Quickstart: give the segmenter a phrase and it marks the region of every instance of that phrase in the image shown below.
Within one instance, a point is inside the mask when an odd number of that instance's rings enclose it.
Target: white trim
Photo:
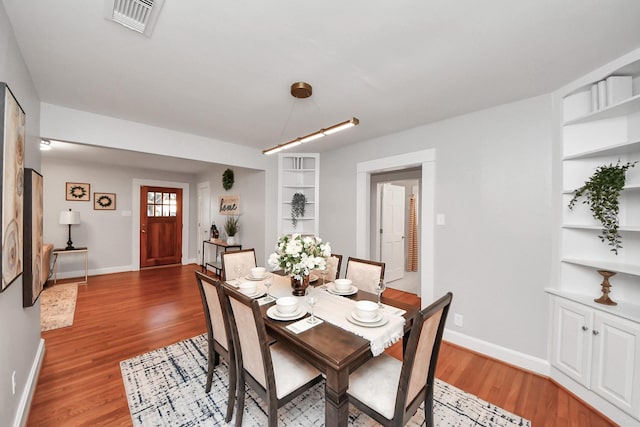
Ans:
[[[35,356],[34,361],[29,372],[26,384],[20,399],[17,412],[13,422],[14,427],[21,427],[26,426],[30,407],[36,388],[37,382],[44,358],[45,350],[45,341],[41,337]]]
[[[140,179],[134,178],[132,181],[132,238],[131,271],[138,271],[140,268],[140,241],[139,237],[140,223],[140,186],[147,186],[182,188],[182,256],[181,263],[184,265],[188,263],[186,257],[189,253],[189,208],[190,202],[189,187],[189,183],[172,182],[146,179]]]
[[[446,328],[443,337],[443,339],[454,344],[458,345],[518,367],[548,377],[550,376],[551,368],[549,361],[544,359],[538,358],[504,347],[496,345],[492,343],[477,339]]]
[[[420,262],[421,292],[422,306],[425,307],[434,301],[434,289],[435,267],[434,250],[435,183],[436,149],[430,149],[357,163],[356,189],[356,256],[363,258],[370,258],[370,178],[372,173],[391,171],[420,166],[422,166],[420,224]]]

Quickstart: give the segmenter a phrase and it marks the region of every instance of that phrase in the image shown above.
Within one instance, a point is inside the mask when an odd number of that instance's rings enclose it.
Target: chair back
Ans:
[[[415,317],[405,350],[396,403],[394,419],[402,415],[404,425],[424,401],[432,402],[436,366],[443,333],[453,294],[450,292],[419,312]]]
[[[341,269],[342,255],[332,253],[330,257],[327,260],[327,270],[326,281],[332,281],[339,278],[340,271]],[[322,270],[314,270],[310,273],[317,275],[321,277],[322,273]]]
[[[256,262],[255,251],[254,249],[245,249],[243,250],[223,252],[221,256],[222,266],[222,280],[226,281],[238,278],[238,274],[236,272],[236,266],[242,266],[242,271],[241,275],[246,275],[250,273],[250,269],[257,266]]]
[[[266,330],[258,302],[225,285],[224,290],[228,303],[231,331],[239,369],[248,372],[255,381],[266,390],[275,390],[275,382],[272,367],[271,353],[268,349],[269,342]]]
[[[224,295],[219,281],[203,273],[196,271],[195,273],[200,292],[202,302],[204,311],[208,337],[210,342],[214,340],[226,350],[228,351],[231,343],[230,336],[228,332],[229,323],[225,321],[221,301],[224,301]]]
[[[385,263],[349,257],[347,263],[345,275],[346,278],[352,280],[353,285],[364,291],[375,293],[375,287],[379,280],[384,278]]]

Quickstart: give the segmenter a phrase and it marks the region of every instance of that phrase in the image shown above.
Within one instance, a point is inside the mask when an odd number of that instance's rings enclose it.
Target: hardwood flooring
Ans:
[[[79,286],[74,322],[71,327],[42,332],[46,347],[43,365],[30,411],[28,426],[130,426],[131,421],[119,366],[120,361],[206,332],[200,299],[193,272],[199,266],[187,265],[89,277],[89,286]],[[531,420],[534,426],[568,426],[601,427],[613,424],[549,380],[445,342],[441,349],[436,376],[457,387]],[[390,289],[384,295],[420,305],[417,297]],[[398,356],[402,348],[397,344],[389,352]]]

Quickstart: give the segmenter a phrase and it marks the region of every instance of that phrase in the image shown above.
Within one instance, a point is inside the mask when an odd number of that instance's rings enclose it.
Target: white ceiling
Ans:
[[[640,0],[362,0],[309,2],[298,0],[166,0],[150,39],[103,18],[104,0],[2,0],[37,90],[43,102],[177,130],[262,149],[355,116],[360,119],[360,126],[307,145],[307,149],[322,151],[469,112],[551,91],[615,58],[640,46]],[[314,94],[310,99],[296,100],[288,93],[291,83],[302,80],[313,84]]]

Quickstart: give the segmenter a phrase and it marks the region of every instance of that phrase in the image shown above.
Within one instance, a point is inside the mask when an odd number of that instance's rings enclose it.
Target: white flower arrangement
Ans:
[[[302,280],[303,276],[309,275],[311,270],[318,269],[325,269],[327,260],[331,253],[331,248],[329,242],[323,243],[319,237],[309,236],[302,236],[298,233],[290,235],[283,235],[278,240],[276,251],[270,255],[268,262],[271,267],[283,269],[285,273],[294,276],[297,280]]]

